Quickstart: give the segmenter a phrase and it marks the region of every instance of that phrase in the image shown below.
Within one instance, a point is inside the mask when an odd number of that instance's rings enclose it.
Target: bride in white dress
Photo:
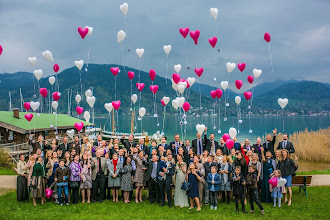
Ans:
[[[186,173],[187,169],[187,165],[183,160],[182,156],[178,155],[177,156],[177,161],[175,169],[176,173],[175,182],[175,187],[174,202],[175,206],[183,207],[187,207],[189,206],[188,197],[186,194],[186,191],[182,190],[181,187],[182,184],[185,180]]]

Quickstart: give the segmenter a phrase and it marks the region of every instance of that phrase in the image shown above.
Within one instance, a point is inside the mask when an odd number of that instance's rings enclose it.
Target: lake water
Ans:
[[[186,129],[186,138],[190,139],[194,139],[196,134],[196,124],[204,124],[208,129],[208,133],[215,133],[216,140],[220,139],[224,133],[228,132],[230,127],[238,128],[238,124],[237,117],[232,117],[225,121],[221,118],[220,125],[221,133],[218,133],[219,127],[219,118],[210,116],[211,117],[186,117],[187,124],[181,126],[179,120],[179,116],[166,116],[165,119],[164,133],[168,138],[168,140],[172,142],[174,134],[185,134],[184,129]],[[251,125],[252,133],[249,133],[250,127],[249,118],[242,118],[242,122],[239,126],[239,133],[237,136],[239,142],[244,141],[245,138],[252,140],[256,139],[257,137],[265,135],[266,132],[272,132],[273,128],[277,128],[279,132],[283,132],[283,118],[279,116],[280,117],[251,117]],[[330,116],[319,116],[315,117],[284,117],[284,121],[285,133],[292,134],[293,132],[305,130],[307,128],[310,130],[316,130],[329,127],[330,123]],[[142,121],[142,129],[151,135],[159,131],[161,132],[163,127],[163,117],[156,118],[151,116],[145,116]],[[130,133],[131,120],[131,116],[123,116],[118,118],[119,123],[117,131]],[[106,130],[110,130],[110,121],[105,118],[95,118],[95,124],[99,127],[105,125]],[[141,132],[141,121],[136,120],[137,124],[137,132]],[[213,129],[214,125],[217,128]],[[160,126],[157,126],[158,122]]]

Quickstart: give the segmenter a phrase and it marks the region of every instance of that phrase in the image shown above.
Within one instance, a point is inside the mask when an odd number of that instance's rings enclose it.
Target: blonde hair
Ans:
[[[291,159],[290,156],[289,151],[287,149],[283,149],[281,153],[281,158],[282,156],[281,160],[283,160],[283,153],[285,150],[287,154],[287,158],[290,159]]]
[[[281,170],[277,169],[279,170],[275,170],[274,173],[275,171],[278,172],[280,178],[282,175],[281,174]]]

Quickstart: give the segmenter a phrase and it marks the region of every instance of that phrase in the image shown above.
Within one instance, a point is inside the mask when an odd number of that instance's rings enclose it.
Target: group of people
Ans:
[[[281,207],[281,199],[284,194],[284,202],[291,206],[292,190],[291,192],[292,178],[299,164],[289,157],[295,150],[287,135],[283,135],[283,140],[276,148],[276,128],[272,134],[266,137],[267,141],[262,144],[260,137],[252,146],[247,138],[244,143],[237,143],[235,137],[233,149],[229,149],[222,138],[217,142],[214,134],[207,135],[207,127],[204,132],[204,138],[197,132],[196,139],[181,141],[180,136],[176,134],[173,142],[167,143],[167,138],[163,135],[160,145],[153,139],[150,146],[146,146],[142,137],[135,143],[133,135],[123,135],[122,139],[111,139],[108,144],[100,134],[94,142],[85,135],[81,141],[77,135],[70,144],[67,136],[63,138],[63,143],[59,144],[55,138],[49,145],[40,135],[36,141],[32,135],[30,141],[33,150],[27,162],[22,154],[17,165],[17,201],[23,201],[28,200],[28,193],[33,197],[33,203],[35,207],[39,198],[44,205],[46,198],[46,188],[52,189],[53,193],[49,199],[61,205],[72,203],[77,204],[81,198],[81,203],[101,202],[112,197],[113,202],[118,202],[120,198],[126,203],[130,203],[133,197],[136,203],[142,203],[142,191],[147,188],[149,193],[149,202],[163,206],[167,203],[170,208],[173,204],[173,196],[175,206],[201,209],[202,205],[209,205],[212,210],[217,210],[217,201],[220,200],[224,203],[230,204],[231,199],[235,199],[236,211],[239,212],[239,201],[242,206],[242,212],[246,213],[245,204],[248,195],[251,211],[249,212],[254,213],[254,202],[260,209],[262,214],[266,213],[260,202],[272,203]],[[267,182],[273,176],[287,179],[286,187],[273,187]],[[135,187],[135,197],[132,196]]]

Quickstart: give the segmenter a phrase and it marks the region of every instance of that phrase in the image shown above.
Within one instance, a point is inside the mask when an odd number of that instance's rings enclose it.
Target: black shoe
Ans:
[[[245,211],[245,210],[241,211],[245,214],[249,213]]]
[[[237,208],[235,212],[238,213],[239,211]]]
[[[161,207],[165,205],[165,203],[161,203],[160,206]]]
[[[171,208],[173,206],[170,204],[168,204],[168,207]]]
[[[100,203],[103,203],[105,201],[103,200],[99,200]]]
[[[91,201],[94,203],[98,201],[96,200]]]
[[[229,199],[227,202],[228,206],[230,203]]]

